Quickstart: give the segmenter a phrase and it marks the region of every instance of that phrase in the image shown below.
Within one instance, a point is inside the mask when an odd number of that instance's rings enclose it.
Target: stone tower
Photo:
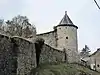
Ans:
[[[66,51],[66,55],[68,59],[69,62],[77,62],[78,60],[78,46],[77,35],[77,31],[78,27],[75,25],[73,23],[67,14],[67,11],[65,11],[65,14],[63,18],[60,22],[59,25],[55,26],[54,28],[56,32],[56,37],[55,35],[56,39],[56,47],[61,50],[65,49],[64,50]]]

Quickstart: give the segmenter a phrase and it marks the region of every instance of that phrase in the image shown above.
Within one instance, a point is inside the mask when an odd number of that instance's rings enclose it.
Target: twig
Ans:
[[[97,2],[96,0],[94,0],[94,1],[99,9],[100,9],[100,7]]]

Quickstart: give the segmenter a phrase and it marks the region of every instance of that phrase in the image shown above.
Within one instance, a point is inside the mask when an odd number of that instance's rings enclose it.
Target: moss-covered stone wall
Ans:
[[[10,37],[3,35],[0,34],[0,75],[24,75],[29,73],[32,68],[36,67],[36,58],[35,47],[34,43],[30,42],[29,41],[22,38],[16,37]]]
[[[36,67],[37,66],[39,65],[37,64],[50,63],[54,62],[56,63],[65,61],[65,53],[66,52],[62,51],[55,49],[48,45],[43,43],[41,44],[40,42],[36,43],[36,42],[34,43],[23,38],[17,37],[10,37],[3,35],[0,34],[0,75],[28,75],[26,74],[30,73],[31,69]]]
[[[39,60],[39,64],[46,63],[56,62],[55,63],[57,62],[61,62],[65,61],[65,53],[64,52],[53,48],[46,44],[44,44],[41,49],[41,52]]]
[[[17,74],[19,75],[23,75],[28,74],[31,70],[32,68],[36,67],[36,58],[35,47],[34,43],[28,41],[22,38],[15,37],[13,38],[15,42],[18,46],[17,49],[18,50],[17,61],[18,65],[17,66]]]
[[[15,54],[14,44],[11,38],[7,36],[1,35],[0,36],[0,75],[12,75],[16,74],[17,68],[16,70],[17,65],[16,52]]]

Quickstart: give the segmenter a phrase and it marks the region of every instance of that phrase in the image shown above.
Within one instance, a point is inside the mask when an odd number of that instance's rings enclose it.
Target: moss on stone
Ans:
[[[37,68],[33,69],[31,73],[29,74],[32,75],[100,75],[100,73],[97,72],[89,69],[83,66],[76,64],[69,64],[61,63],[63,64],[58,64],[54,65],[54,64],[49,65],[45,64],[47,65],[43,65]]]

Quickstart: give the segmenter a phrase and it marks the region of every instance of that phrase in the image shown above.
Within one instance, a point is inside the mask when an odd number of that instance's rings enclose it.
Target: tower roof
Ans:
[[[67,11],[65,11],[65,15],[64,16],[60,22],[59,25],[69,24],[68,25],[70,24],[73,25],[73,23],[67,14]]]
[[[53,28],[56,29],[56,27],[61,26],[67,26],[74,27],[78,29],[79,28],[75,25],[73,23],[67,14],[67,11],[65,11],[65,15],[64,16],[58,25]]]

